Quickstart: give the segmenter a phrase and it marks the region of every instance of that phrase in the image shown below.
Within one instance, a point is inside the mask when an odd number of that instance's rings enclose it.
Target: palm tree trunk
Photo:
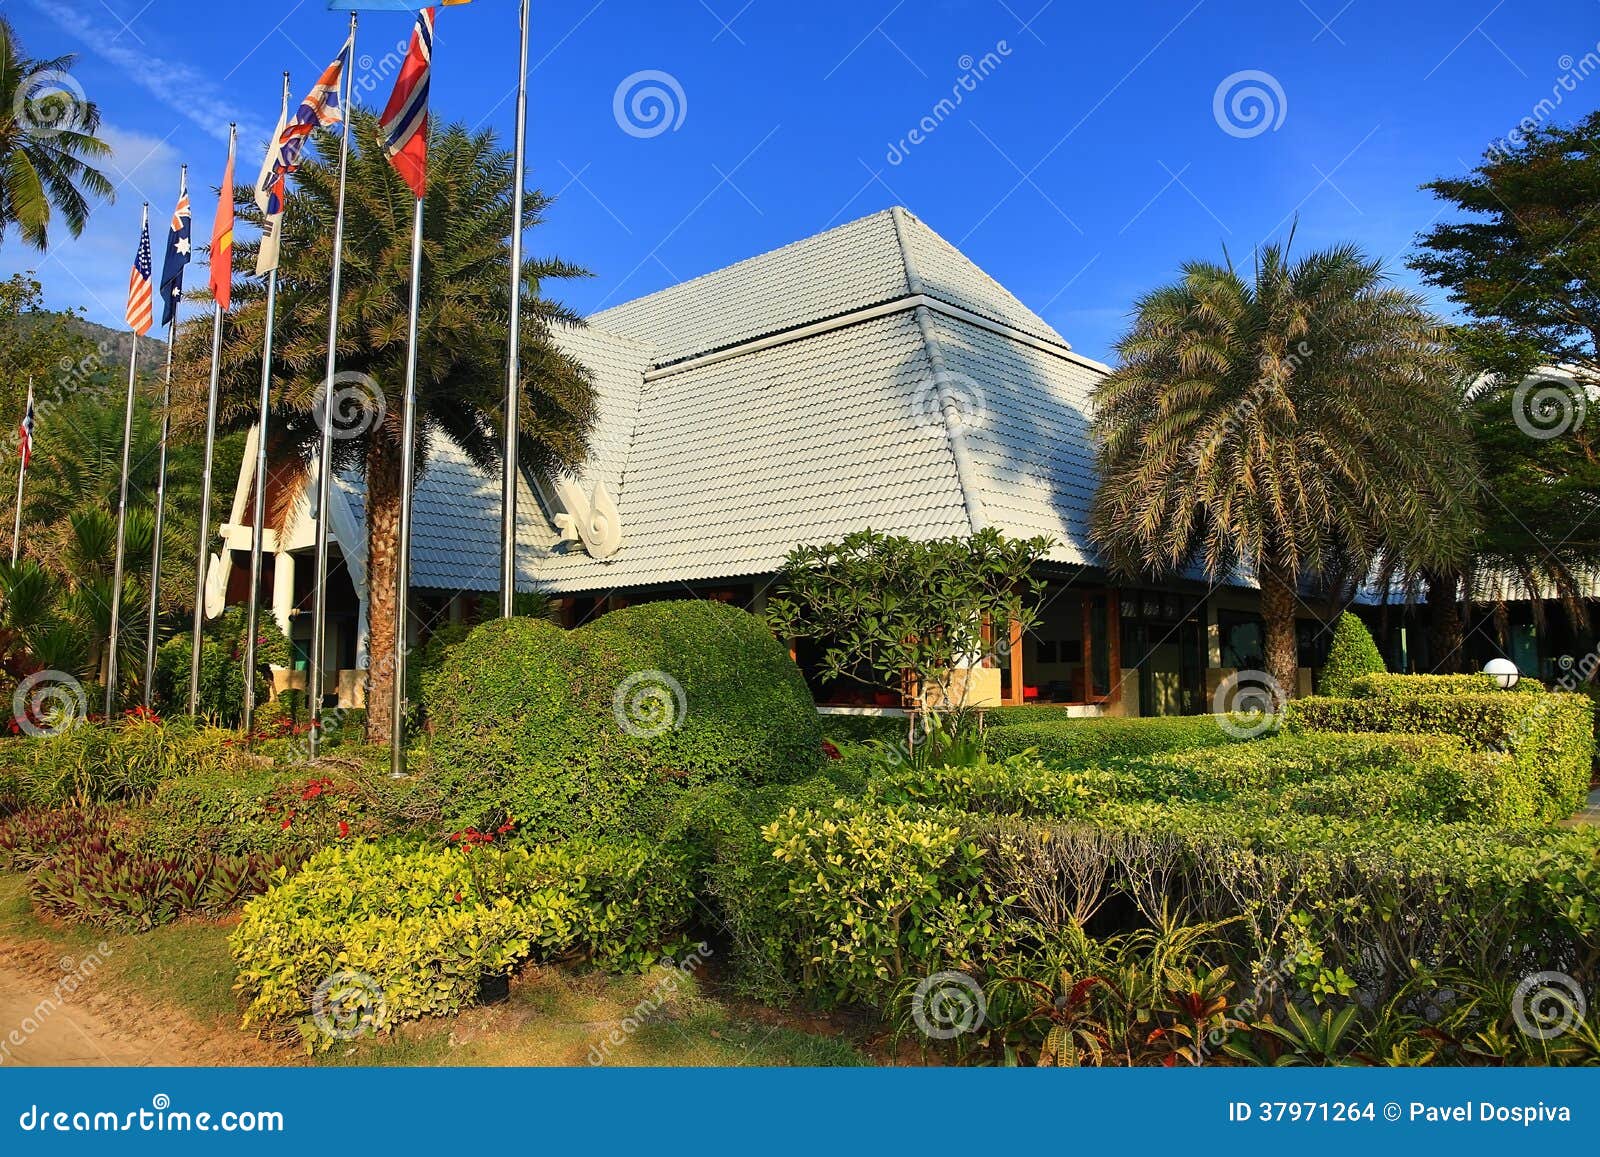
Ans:
[[[400,511],[400,467],[398,450],[377,436],[369,438],[365,463],[366,489],[368,616],[369,633],[368,642],[369,667],[366,697],[366,738],[369,743],[385,744],[389,742],[394,668],[393,649],[397,608],[398,546]]]
[[[1283,570],[1264,565],[1259,576],[1261,591],[1261,608],[1264,621],[1264,644],[1267,673],[1276,683],[1284,699],[1295,697],[1298,687],[1298,664],[1295,609],[1296,597],[1293,582]]]
[[[1458,573],[1424,571],[1422,576],[1426,587],[1430,629],[1430,661],[1432,674],[1458,674],[1464,669],[1463,626],[1460,615],[1459,596],[1461,577]]]

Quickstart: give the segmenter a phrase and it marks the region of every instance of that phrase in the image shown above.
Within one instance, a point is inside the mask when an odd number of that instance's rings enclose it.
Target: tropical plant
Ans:
[[[1259,252],[1251,279],[1229,264],[1189,262],[1181,280],[1140,297],[1133,326],[1117,347],[1123,362],[1095,391],[1100,484],[1092,512],[1091,535],[1115,569],[1125,574],[1178,571],[1197,564],[1216,579],[1248,566],[1261,586],[1267,670],[1286,697],[1297,684],[1295,611],[1300,583],[1310,578],[1343,585],[1362,575],[1386,551],[1441,567],[1460,557],[1471,529],[1471,497],[1477,483],[1471,448],[1450,390],[1458,375],[1438,324],[1417,296],[1386,284],[1380,264],[1345,245],[1291,260],[1286,246],[1272,245]]]
[[[430,435],[447,433],[482,470],[498,474],[510,280],[511,197],[516,177],[510,153],[500,148],[493,134],[453,124],[436,129],[430,142],[417,365],[417,470],[426,470]],[[384,156],[377,118],[358,110],[353,114],[344,243],[339,370],[362,377],[355,408],[366,412],[336,443],[334,467],[365,474],[370,637],[389,641],[394,635],[401,468],[401,436],[414,198]],[[267,523],[281,526],[307,479],[294,463],[309,463],[319,443],[319,405],[324,385],[330,278],[339,168],[339,138],[322,133],[294,179],[282,228],[269,452],[276,464]],[[584,459],[596,404],[587,372],[550,341],[551,326],[582,324],[573,312],[540,292],[547,281],[587,275],[580,267],[555,258],[537,258],[525,264],[521,462],[533,473],[546,474]],[[264,285],[244,278],[234,286],[234,307],[221,355],[222,424],[237,430],[254,422],[266,306]],[[210,354],[209,334],[195,327],[178,340],[186,422],[202,419]],[[389,735],[392,667],[374,661],[367,696],[368,737],[380,741]],[[552,199],[536,189],[528,194],[521,226],[525,231],[541,223]],[[248,189],[235,190],[242,220],[261,223]],[[253,268],[259,242],[238,245],[242,267]]]
[[[1317,690],[1320,695],[1341,697],[1350,695],[1352,681],[1363,675],[1387,673],[1387,667],[1366,625],[1353,612],[1345,611],[1336,620]]]
[[[52,218],[58,213],[72,237],[81,235],[90,211],[90,197],[114,200],[114,184],[91,163],[110,158],[114,150],[97,135],[101,123],[98,107],[82,95],[82,89],[69,74],[75,54],[37,60],[27,57],[9,20],[0,17],[0,239],[14,225],[25,243],[42,251],[47,248]]]

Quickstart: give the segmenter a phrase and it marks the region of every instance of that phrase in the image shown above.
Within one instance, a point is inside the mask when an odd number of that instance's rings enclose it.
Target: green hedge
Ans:
[[[1423,695],[1470,695],[1507,693],[1489,675],[1479,673],[1463,675],[1404,675],[1384,674],[1364,675],[1350,681],[1348,696],[1356,698],[1408,698]],[[1546,689],[1536,680],[1522,677],[1511,691],[1520,694],[1542,694]]]
[[[49,808],[67,804],[138,801],[149,798],[165,781],[190,772],[213,773],[237,763],[238,751],[232,746],[237,737],[231,732],[201,726],[182,718],[158,722],[130,716],[109,724],[78,724],[57,734],[8,741],[7,751],[14,792],[30,807]]]
[[[243,714],[243,656],[248,620],[246,607],[234,606],[205,626],[202,636],[199,715],[225,726],[237,726]],[[188,712],[188,691],[191,674],[192,636],[188,629],[175,634],[158,648],[152,699],[159,711],[170,716]],[[289,641],[269,614],[258,618],[257,682],[257,704],[266,704],[272,699],[272,689],[260,670],[267,666],[288,667],[294,655]]]
[[[369,844],[326,850],[247,906],[229,942],[239,970],[237,988],[249,1001],[245,1022],[274,1028],[294,1024],[308,1052],[335,1043],[312,1019],[314,994],[329,979],[352,981],[361,993],[359,1019],[377,1032],[405,1019],[451,1013],[473,1000],[484,978],[506,975],[521,962],[584,952],[608,969],[639,969],[653,961],[686,924],[694,905],[684,864],[669,852],[643,843],[574,841],[555,847],[434,851],[398,849]]]
[[[1320,695],[1342,696],[1350,693],[1350,685],[1356,678],[1386,673],[1386,665],[1366,625],[1353,612],[1345,611],[1338,618],[1334,627],[1325,664],[1320,672],[1317,690]]]
[[[986,731],[983,747],[993,757],[1007,757],[1033,748],[1046,762],[1069,764],[1147,757],[1162,752],[1230,744],[1238,741],[1223,730],[1218,716],[1196,716],[1140,718],[1059,718],[1045,722],[1010,722]]]
[[[513,619],[482,625],[454,647],[424,687],[425,710],[433,731],[426,744],[429,779],[447,802],[446,821],[487,827],[510,815],[528,838],[538,841],[577,835],[647,834],[659,830],[683,788],[724,779],[753,783],[794,781],[816,771],[823,759],[818,715],[800,671],[759,619],[734,607],[706,601],[652,603],[615,611],[570,633],[539,619]]]
[[[1509,695],[1508,693],[1405,696],[1391,695],[1362,699],[1308,698],[1289,702],[1284,719],[1290,731],[1389,732],[1459,736],[1475,749],[1509,754],[1500,785],[1502,805],[1524,817],[1552,821],[1568,817],[1581,807],[1589,787],[1594,750],[1594,706],[1585,696],[1567,694]]]
[[[793,987],[827,1003],[859,1000],[883,1008],[906,983],[948,967],[984,976],[1112,911],[1135,914],[1145,927],[1206,926],[1244,960],[1286,959],[1299,992],[1347,991],[1352,984],[1383,1000],[1420,973],[1455,968],[1489,984],[1532,969],[1564,969],[1586,976],[1600,958],[1600,830],[1506,831],[1474,826],[1258,814],[1199,804],[1107,804],[1072,824],[842,802],[830,807],[791,810],[762,829],[762,848],[745,851],[747,890],[732,899],[737,919],[762,923],[755,959],[742,955],[740,966],[780,972]]]

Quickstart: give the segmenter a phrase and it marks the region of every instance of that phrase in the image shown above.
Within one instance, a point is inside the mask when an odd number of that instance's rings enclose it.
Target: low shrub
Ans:
[[[1196,716],[1139,718],[1057,719],[1046,722],[1015,722],[987,730],[983,747],[992,757],[1004,757],[1032,750],[1048,763],[1067,764],[1091,764],[1110,760],[1142,758],[1169,751],[1219,746],[1237,742],[1223,727],[1217,716]]]
[[[240,971],[236,988],[250,1000],[244,1023],[270,1027],[295,1026],[308,1052],[329,1047],[333,1039],[319,1031],[310,1015],[313,996],[325,982],[358,978],[367,1002],[358,1009],[347,1003],[342,1011],[379,1032],[412,1017],[451,1013],[473,1000],[484,978],[506,975],[521,962],[585,954],[608,969],[638,969],[653,961],[684,927],[693,908],[688,873],[677,854],[645,843],[574,840],[561,846],[501,849],[490,847],[446,851],[393,848],[370,844],[324,850],[292,877],[281,871],[275,887],[248,905],[229,942]]]
[[[883,768],[867,783],[867,798],[886,806],[917,805],[980,814],[986,813],[1059,818],[1078,814],[1112,799],[1141,797],[1143,784],[1132,772],[1083,768],[1071,770],[1048,765],[1025,751],[996,762],[984,757],[973,765],[923,768],[901,767]]]
[[[908,720],[901,716],[847,714],[830,712],[819,715],[820,728],[825,738],[837,744],[860,743],[872,740],[890,743],[903,742],[907,734]]]
[[[1476,750],[1507,753],[1511,759],[1500,778],[1501,805],[1520,816],[1554,822],[1578,811],[1587,794],[1594,751],[1594,705],[1584,696],[1561,693],[1519,695],[1469,694],[1389,695],[1359,699],[1308,698],[1289,702],[1284,723],[1291,731],[1392,732],[1459,736]]]
[[[0,820],[0,870],[25,871],[35,866],[61,847],[94,836],[103,836],[109,832],[118,815],[113,809],[93,805],[86,807],[72,807],[23,811]]]
[[[1461,675],[1409,675],[1375,674],[1361,676],[1350,681],[1345,697],[1357,698],[1407,698],[1422,695],[1462,695],[1507,694],[1490,675],[1480,673]],[[1510,691],[1520,694],[1541,694],[1545,692],[1544,686],[1534,679],[1521,679]]]
[[[730,605],[697,601],[652,603],[614,611],[576,631],[564,631],[543,620],[513,619],[484,624],[455,646],[425,686],[425,709],[434,729],[426,745],[429,778],[446,802],[446,820],[454,826],[493,827],[509,815],[528,838],[537,842],[577,835],[649,834],[661,830],[683,789],[727,779],[745,783],[792,782],[814,773],[823,761],[822,739],[814,704],[797,667],[759,619]]]
[[[1381,654],[1365,624],[1353,612],[1345,611],[1336,620],[1329,644],[1329,650],[1318,681],[1317,692],[1326,696],[1349,695],[1351,682],[1358,677],[1385,674],[1387,669]]]
[[[243,659],[248,620],[246,607],[233,606],[203,628],[198,715],[224,726],[235,726],[242,719],[244,694]],[[173,636],[158,648],[152,699],[160,712],[172,715],[189,712],[188,696],[191,674],[192,636],[187,629]],[[265,673],[269,666],[287,668],[294,658],[291,645],[270,615],[258,617],[256,703],[265,706],[272,698],[272,690]]]
[[[189,772],[212,773],[230,764],[235,756],[232,733],[198,725],[182,718],[164,721],[133,715],[109,724],[79,724],[52,735],[23,739],[15,774],[21,798],[31,807],[48,808],[71,802],[78,804],[143,800],[151,796],[164,781]]]

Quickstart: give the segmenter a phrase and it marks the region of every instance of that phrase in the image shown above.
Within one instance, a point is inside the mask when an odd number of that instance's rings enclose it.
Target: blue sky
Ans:
[[[586,264],[597,276],[564,292],[584,312],[639,295],[900,202],[961,248],[1090,356],[1108,359],[1132,301],[1190,257],[1242,256],[1298,219],[1297,247],[1352,240],[1413,282],[1402,262],[1414,236],[1437,219],[1441,208],[1418,184],[1469,167],[1488,144],[1557,93],[1556,120],[1572,121],[1600,104],[1600,5],[1591,0],[1197,0],[1092,4],[1055,0],[858,0],[784,4],[774,0],[535,0],[530,141],[531,181],[561,196],[529,247]],[[79,52],[75,75],[102,110],[106,133],[117,149],[117,204],[98,208],[87,234],[40,257],[9,238],[0,254],[0,275],[35,268],[54,307],[85,305],[92,319],[118,325],[143,198],[163,235],[181,161],[190,163],[197,239],[208,235],[230,118],[242,123],[240,173],[252,177],[277,109],[280,71],[291,69],[296,101],[342,42],[345,18],[319,0],[197,4],[187,0],[2,0],[31,56]],[[516,57],[516,0],[479,0],[440,13],[432,93],[435,115],[512,130]],[[382,59],[408,36],[408,16],[376,12],[362,18],[356,81],[380,107],[390,86]],[[640,86],[667,94],[671,125],[627,112]],[[1270,124],[1231,113],[1229,97],[1245,87],[1266,95]],[[959,87],[960,105],[937,107]]]

